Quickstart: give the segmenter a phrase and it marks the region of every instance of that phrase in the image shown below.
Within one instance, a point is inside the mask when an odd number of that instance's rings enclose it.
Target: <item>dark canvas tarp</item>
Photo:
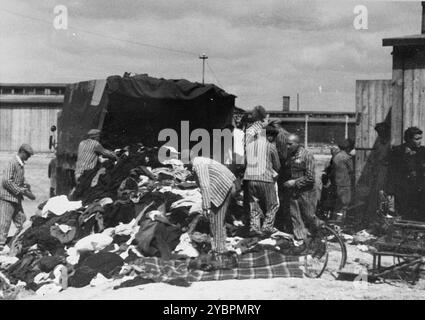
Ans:
[[[212,84],[203,85],[199,83],[194,83],[184,79],[174,80],[159,79],[143,75],[136,75],[138,76],[124,78],[119,76],[112,76],[107,79],[109,93],[114,93],[123,95],[134,98],[140,98],[180,100],[194,100],[200,97],[209,96],[220,99],[235,97],[232,95],[227,93],[220,88]]]
[[[217,128],[221,128],[230,123],[233,112],[235,96],[227,93],[215,85],[195,83],[183,79],[177,80],[170,80],[153,78],[146,75],[138,75],[133,77],[110,76],[106,80],[96,80],[81,82],[68,86],[65,94],[63,111],[58,121],[58,165],[63,168],[72,168],[76,160],[79,141],[84,139],[88,130],[94,128],[102,129],[104,141],[109,141],[105,147],[116,147],[119,142],[125,143],[140,139],[149,146],[162,128],[172,128],[179,130],[181,120],[190,120],[190,129],[203,128],[210,130]]]
[[[58,165],[65,168],[73,167],[76,159],[79,142],[85,137],[89,129],[96,128],[100,128],[100,120],[107,104],[107,95],[101,94],[101,101],[92,101],[93,94],[97,85],[102,85],[102,81],[98,80],[92,80],[69,85],[65,91],[64,104],[62,111],[58,118],[58,143],[57,147]]]

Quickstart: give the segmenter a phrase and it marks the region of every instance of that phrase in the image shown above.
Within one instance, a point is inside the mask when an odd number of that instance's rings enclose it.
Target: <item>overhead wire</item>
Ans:
[[[207,66],[213,75],[217,83],[221,88],[222,86],[215,73],[212,68],[208,62],[207,60],[206,62]]]
[[[76,27],[70,26],[69,29],[77,31],[83,33],[89,34],[100,37],[114,40],[124,42],[131,44],[136,45],[153,48],[155,49],[168,51],[171,52],[189,55],[193,56],[197,56],[197,53],[192,52],[184,50],[166,47],[135,41],[123,39],[91,31],[84,30]],[[0,11],[6,12],[13,15],[32,20],[40,22],[51,25],[51,22],[35,17],[25,15],[4,9],[0,9]]]
[[[96,32],[81,29],[76,27],[70,26],[69,29],[74,30],[78,32],[92,35],[104,38],[127,43],[134,45],[137,45],[165,51],[193,56],[197,56],[197,53],[189,51],[167,47],[160,46],[152,44],[130,40],[123,39],[116,37],[103,34]],[[17,16],[46,24],[51,25],[52,23],[43,19],[11,11],[6,9],[0,8],[0,12],[1,11]],[[220,87],[222,86],[210,64],[206,60],[207,66],[212,74],[215,80]]]

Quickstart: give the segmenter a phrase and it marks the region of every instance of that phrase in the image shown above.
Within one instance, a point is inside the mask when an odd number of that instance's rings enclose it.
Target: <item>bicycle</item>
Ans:
[[[306,248],[304,264],[306,276],[312,278],[320,278],[325,272],[336,279],[338,276],[338,272],[344,268],[347,260],[347,249],[345,244],[338,231],[337,226],[331,225],[324,223],[313,235]]]
[[[337,224],[333,224],[331,219],[333,211],[334,202],[332,190],[330,188],[326,197],[322,197],[321,201],[318,204],[316,212],[316,216],[321,219],[324,223],[313,235],[307,249],[307,254],[304,263],[306,276],[313,278],[320,278],[325,272],[325,271],[335,279],[338,277],[338,271],[342,270],[345,266],[347,261],[347,249],[344,241],[341,236],[341,229]]]

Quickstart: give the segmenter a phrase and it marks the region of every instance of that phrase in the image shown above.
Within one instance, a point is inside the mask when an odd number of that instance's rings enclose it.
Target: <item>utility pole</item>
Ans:
[[[348,139],[348,126],[349,116],[347,115],[345,115],[345,139]]]
[[[299,93],[297,93],[297,111],[299,111]]]
[[[304,146],[306,150],[308,146],[308,130],[309,116],[307,113],[305,116],[305,129],[304,142]]]
[[[207,57],[205,53],[201,53],[203,54],[199,56],[200,57],[198,58],[203,60],[202,76],[202,84],[204,84],[204,80],[205,68],[205,60],[208,59],[208,55]]]

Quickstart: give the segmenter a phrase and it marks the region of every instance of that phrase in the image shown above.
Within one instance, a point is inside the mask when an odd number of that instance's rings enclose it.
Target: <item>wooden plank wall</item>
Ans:
[[[405,69],[404,72],[403,104],[403,122],[402,133],[409,127],[414,126],[418,127],[424,131],[425,131],[425,113],[423,110],[425,103],[425,69]]]
[[[359,120],[356,126],[356,137],[355,142],[356,148],[373,148],[374,145],[377,138],[376,132],[374,128],[377,123],[385,121],[390,111],[392,95],[392,80],[356,80],[356,111],[359,115]],[[356,150],[355,169],[356,167],[356,185],[362,176],[368,174],[364,172],[366,163],[371,151],[360,150]]]
[[[57,124],[57,112],[62,109],[61,105],[55,106],[50,106],[14,105],[6,106],[2,105],[0,109],[0,151],[14,152],[18,150],[19,146],[23,143],[29,143],[33,148],[35,152],[49,152],[48,144],[50,133],[50,127]]]

